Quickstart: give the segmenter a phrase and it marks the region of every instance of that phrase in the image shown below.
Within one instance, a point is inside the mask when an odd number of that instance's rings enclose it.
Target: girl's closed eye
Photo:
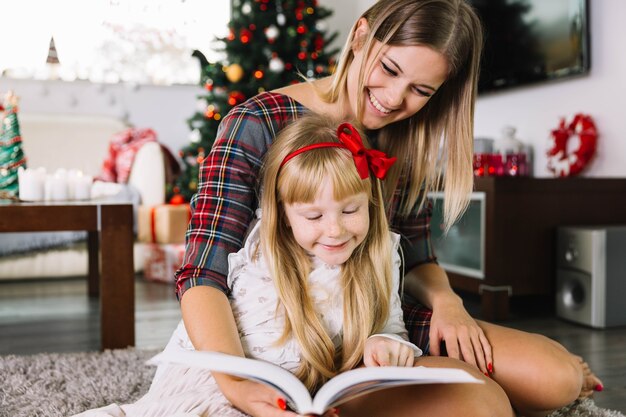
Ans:
[[[313,213],[307,213],[309,214],[304,214],[303,216],[306,220],[313,221],[321,219],[322,215],[321,214]]]
[[[344,214],[353,214],[358,212],[360,208],[360,206],[350,206],[352,207],[348,207],[345,209],[343,211]]]

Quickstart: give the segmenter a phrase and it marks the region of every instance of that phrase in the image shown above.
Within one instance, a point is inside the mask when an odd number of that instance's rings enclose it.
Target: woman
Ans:
[[[193,208],[184,263],[177,274],[177,291],[186,328],[196,350],[241,351],[234,319],[226,295],[227,255],[241,248],[258,202],[255,191],[261,160],[277,133],[292,120],[308,112],[349,120],[368,130],[375,138],[375,147],[399,158],[385,181],[387,211],[392,229],[403,236],[405,294],[413,297],[430,310],[415,308],[406,309],[405,316],[412,342],[431,354],[428,366],[478,368],[501,387],[518,413],[528,416],[543,415],[572,401],[600,382],[592,375],[584,376],[582,363],[558,344],[542,336],[521,332],[472,319],[450,287],[446,274],[435,262],[429,240],[430,209],[423,197],[427,192],[441,185],[445,192],[445,220],[448,228],[466,207],[473,180],[471,165],[474,103],[482,38],[480,24],[473,10],[462,0],[379,0],[353,26],[335,74],[328,78],[290,86],[260,95],[233,109],[222,121],[213,149],[202,165],[198,192],[191,203]],[[424,390],[424,408],[415,412],[430,415],[443,410],[429,410],[444,399],[452,407],[471,407],[472,400],[462,387],[432,387]],[[235,381],[219,384],[225,393],[238,389]],[[443,342],[448,357],[440,356]],[[445,161],[446,176],[440,176]]]

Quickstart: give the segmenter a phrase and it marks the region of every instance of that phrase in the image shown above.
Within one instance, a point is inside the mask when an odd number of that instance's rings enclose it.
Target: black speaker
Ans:
[[[626,226],[573,226],[559,228],[557,239],[556,308],[558,316],[566,320],[597,328],[626,325],[626,254]]]

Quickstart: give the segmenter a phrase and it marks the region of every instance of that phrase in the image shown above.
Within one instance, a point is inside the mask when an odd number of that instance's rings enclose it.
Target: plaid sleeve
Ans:
[[[228,254],[240,250],[258,204],[256,192],[259,172],[263,156],[279,130],[289,121],[296,117],[301,108],[287,96],[265,93],[231,110],[222,120],[212,149],[200,168],[198,191],[191,200],[192,215],[186,236],[186,248],[183,264],[176,273],[176,293],[179,300],[187,289],[199,285],[208,285],[227,293]]]
[[[402,236],[401,244],[404,258],[404,270],[407,271],[416,266],[426,263],[436,263],[437,261],[431,241],[431,237],[430,226],[432,214],[432,200],[426,199],[423,206],[419,212],[405,217],[397,215],[390,219],[391,228]],[[419,207],[419,198],[415,210]]]

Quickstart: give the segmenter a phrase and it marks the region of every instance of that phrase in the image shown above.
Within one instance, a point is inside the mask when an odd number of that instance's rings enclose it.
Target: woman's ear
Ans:
[[[370,30],[369,25],[367,21],[364,17],[361,17],[356,24],[352,41],[352,50],[355,51],[362,47],[368,35]]]

